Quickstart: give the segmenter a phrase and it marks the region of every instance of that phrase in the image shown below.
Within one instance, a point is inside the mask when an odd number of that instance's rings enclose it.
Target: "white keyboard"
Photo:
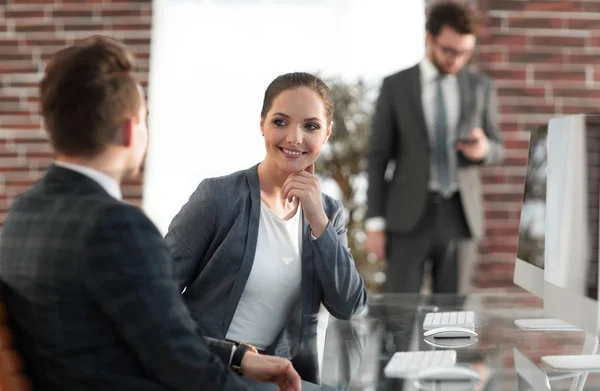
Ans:
[[[392,378],[415,377],[422,371],[432,368],[446,368],[455,366],[456,362],[456,350],[439,350],[437,351],[422,351],[398,352],[394,354],[384,369],[385,376]]]
[[[457,311],[455,312],[432,312],[426,314],[423,324],[423,330],[426,331],[442,327],[452,326],[453,327],[460,327],[472,330],[475,328],[474,319],[474,311]]]

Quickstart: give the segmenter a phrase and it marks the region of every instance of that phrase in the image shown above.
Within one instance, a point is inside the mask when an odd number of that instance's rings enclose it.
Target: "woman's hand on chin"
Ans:
[[[282,196],[290,202],[296,197],[300,202],[302,206],[303,212],[311,228],[313,235],[318,238],[325,230],[329,221],[323,207],[322,197],[319,180],[314,175],[314,164],[312,164],[304,170],[290,174],[282,186]]]

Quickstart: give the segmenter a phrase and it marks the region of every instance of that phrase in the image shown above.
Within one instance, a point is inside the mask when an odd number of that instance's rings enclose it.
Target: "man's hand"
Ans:
[[[245,352],[241,362],[241,372],[243,376],[255,381],[274,383],[278,386],[280,391],[301,391],[301,379],[289,360],[283,358],[249,352]]]
[[[457,149],[461,151],[466,158],[475,161],[480,161],[484,159],[488,152],[490,147],[487,137],[484,132],[481,128],[474,128],[469,134],[468,138],[474,140],[474,142],[466,143],[461,143],[460,140],[457,144]]]
[[[378,261],[387,261],[386,250],[386,236],[384,231],[368,231],[366,234],[365,246],[365,250],[370,253],[374,254]]]

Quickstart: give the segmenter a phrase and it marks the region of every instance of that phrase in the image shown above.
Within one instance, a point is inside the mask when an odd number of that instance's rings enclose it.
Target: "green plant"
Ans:
[[[365,155],[369,135],[373,104],[372,91],[361,79],[352,83],[338,79],[326,81],[332,91],[336,104],[333,121],[333,132],[316,165],[317,174],[323,178],[334,180],[340,192],[340,199],[347,214],[347,224],[349,245],[358,270],[370,291],[379,291],[381,273],[380,266],[377,262],[369,261],[363,245],[365,236],[364,227],[364,221],[366,213],[366,192],[367,184]]]

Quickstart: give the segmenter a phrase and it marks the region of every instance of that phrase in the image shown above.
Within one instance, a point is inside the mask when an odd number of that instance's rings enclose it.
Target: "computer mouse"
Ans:
[[[465,348],[475,344],[478,342],[478,338],[474,337],[468,338],[436,338],[430,337],[428,338],[423,338],[424,342],[434,347],[446,349],[452,349]]]
[[[477,337],[478,335],[475,331],[466,328],[449,326],[445,326],[443,327],[436,328],[424,332],[424,337],[443,338],[468,338]]]
[[[420,381],[442,381],[446,380],[461,381],[480,381],[481,379],[479,373],[469,367],[461,366],[454,366],[450,367],[432,367],[424,369],[418,372],[415,378]]]

